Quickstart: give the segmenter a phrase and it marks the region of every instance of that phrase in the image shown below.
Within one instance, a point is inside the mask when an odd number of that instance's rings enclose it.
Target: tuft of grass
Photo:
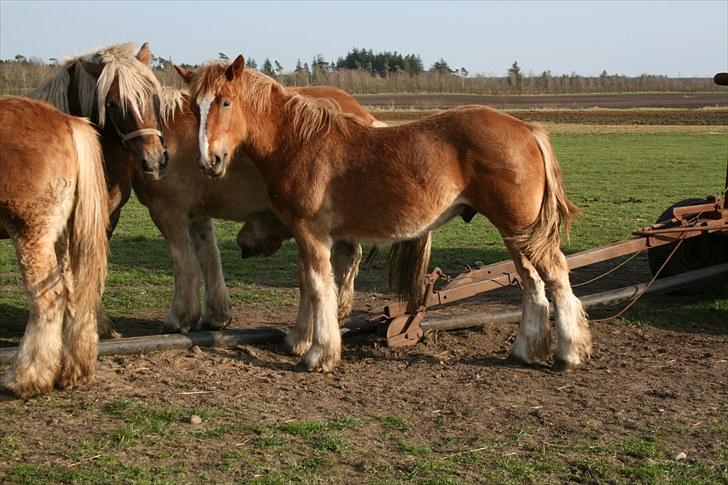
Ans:
[[[403,417],[398,415],[384,415],[380,416],[374,416],[383,428],[388,431],[405,431],[407,427],[406,423]]]

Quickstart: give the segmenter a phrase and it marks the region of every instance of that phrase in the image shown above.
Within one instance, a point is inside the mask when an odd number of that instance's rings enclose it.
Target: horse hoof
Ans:
[[[580,367],[582,365],[575,363],[566,361],[561,359],[557,359],[552,366],[552,371],[562,373],[571,371]]]
[[[47,378],[34,381],[27,379],[24,381],[16,375],[6,373],[0,380],[0,389],[5,390],[23,400],[27,400],[34,396],[46,394],[50,393],[53,389],[53,381]]]
[[[189,331],[189,327],[183,327],[178,324],[173,324],[166,321],[162,326],[160,330],[160,334],[167,334],[180,333],[186,335]]]
[[[303,357],[302,362],[306,369],[310,372],[322,372],[326,373],[333,372],[340,359],[340,354],[332,349],[327,350],[315,345],[313,345]]]
[[[520,367],[524,368],[533,366],[535,364],[510,353],[502,362],[504,366],[513,367]]]
[[[231,322],[232,318],[230,317],[222,317],[224,318],[219,320],[214,318],[206,319],[201,320],[199,325],[200,329],[207,330],[212,330],[212,331],[224,329],[224,328],[228,327]]]
[[[304,338],[300,337],[298,333],[292,330],[286,335],[285,342],[287,348],[290,354],[296,356],[302,356],[310,349],[311,345],[311,341]]]

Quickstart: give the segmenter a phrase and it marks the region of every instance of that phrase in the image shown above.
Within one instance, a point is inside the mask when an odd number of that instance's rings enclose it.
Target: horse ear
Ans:
[[[240,76],[244,70],[245,66],[245,61],[243,55],[238,55],[232,64],[225,70],[225,75],[228,81],[232,81],[236,78]]]
[[[153,58],[148,42],[144,42],[136,56],[137,59],[144,64],[150,66]]]
[[[187,84],[190,84],[194,75],[193,71],[177,65],[173,64],[174,67],[177,72],[183,79]]]
[[[93,63],[86,61],[82,59],[78,59],[81,65],[86,72],[95,78],[99,78],[103,69],[103,65]]]

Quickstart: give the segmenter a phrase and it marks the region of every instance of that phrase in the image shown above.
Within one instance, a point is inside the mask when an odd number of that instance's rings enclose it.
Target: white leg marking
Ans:
[[[209,160],[209,146],[206,131],[207,118],[211,104],[214,99],[213,95],[206,95],[198,104],[200,111],[200,119],[198,140],[200,153],[203,163],[207,164]]]

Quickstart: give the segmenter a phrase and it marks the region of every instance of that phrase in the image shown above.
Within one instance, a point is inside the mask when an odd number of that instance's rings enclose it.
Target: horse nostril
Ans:
[[[146,171],[151,171],[150,168],[148,160],[146,158],[142,158],[140,162],[141,162],[142,168]]]
[[[227,161],[228,157],[228,153],[226,151],[223,155],[223,161]]]
[[[212,160],[212,166],[218,166],[221,162],[222,161],[220,157],[217,155],[213,155]]]
[[[166,150],[163,152],[163,156],[161,164],[162,167],[166,167],[168,164],[169,160],[169,156],[167,151]]]

